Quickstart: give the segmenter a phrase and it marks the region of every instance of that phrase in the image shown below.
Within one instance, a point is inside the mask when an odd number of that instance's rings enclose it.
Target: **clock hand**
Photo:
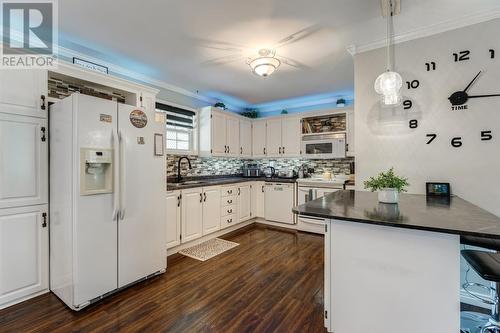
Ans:
[[[500,94],[490,94],[486,95],[480,95],[468,96],[468,98],[475,98],[490,97],[500,96]]]
[[[472,80],[463,91],[463,92],[467,92],[468,90],[476,80],[478,78],[482,71],[479,71],[479,72]]]

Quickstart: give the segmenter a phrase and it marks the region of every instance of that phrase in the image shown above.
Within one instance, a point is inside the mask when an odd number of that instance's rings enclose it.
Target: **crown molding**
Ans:
[[[189,97],[194,98],[194,99],[212,104],[216,102],[216,100],[177,86],[153,78],[146,75],[135,72],[121,66],[111,63],[102,60],[65,47],[59,46],[58,49],[58,55],[70,58],[76,57],[101,64],[107,67],[111,72],[148,84]]]
[[[393,44],[396,44],[416,39],[430,36],[448,31],[457,29],[495,19],[500,18],[500,5],[496,9],[484,11],[458,18],[431,25],[394,36]],[[385,38],[370,43],[357,45],[353,44],[346,47],[346,50],[353,56],[357,54],[369,51],[383,47],[387,44]]]

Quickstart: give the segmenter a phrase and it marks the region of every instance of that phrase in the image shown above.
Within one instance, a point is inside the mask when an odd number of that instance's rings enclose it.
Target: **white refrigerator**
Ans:
[[[164,122],[156,122],[154,111],[76,93],[51,106],[49,120],[50,138],[50,289],[73,310],[79,310],[110,293],[152,275],[166,271],[166,210],[164,203],[166,188],[166,160],[163,154]]]

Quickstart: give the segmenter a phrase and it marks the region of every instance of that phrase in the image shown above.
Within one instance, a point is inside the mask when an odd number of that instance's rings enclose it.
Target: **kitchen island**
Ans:
[[[344,333],[359,333],[363,332],[378,333],[432,333],[459,332],[460,320],[460,236],[473,236],[500,239],[500,218],[458,197],[429,199],[424,195],[402,194],[398,205],[378,203],[376,193],[356,191],[339,191],[294,208],[296,214],[326,218],[325,255],[325,325],[329,332]]]

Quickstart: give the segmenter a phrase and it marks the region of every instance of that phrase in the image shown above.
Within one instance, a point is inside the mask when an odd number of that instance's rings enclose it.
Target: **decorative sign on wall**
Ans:
[[[146,115],[144,111],[140,110],[134,110],[130,113],[129,117],[130,121],[134,127],[138,128],[142,128],[146,126],[148,121],[147,115]]]
[[[109,72],[108,67],[95,63],[85,60],[75,57],[73,57],[73,64],[80,66],[84,68],[98,72],[105,74],[109,74]]]

